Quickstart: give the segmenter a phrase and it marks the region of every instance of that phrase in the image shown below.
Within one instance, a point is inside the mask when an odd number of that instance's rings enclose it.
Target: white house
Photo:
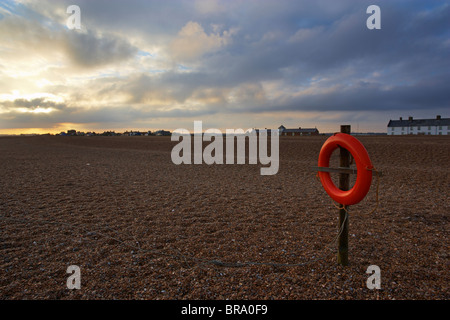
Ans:
[[[409,117],[407,120],[403,120],[401,116],[399,120],[390,120],[387,126],[387,134],[390,135],[450,135],[450,118],[443,118],[439,115],[434,119],[413,119],[413,117]]]

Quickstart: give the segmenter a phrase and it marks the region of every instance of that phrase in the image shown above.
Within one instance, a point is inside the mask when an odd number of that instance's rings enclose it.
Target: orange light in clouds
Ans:
[[[79,129],[78,129],[76,125],[69,124],[65,123],[58,123],[57,126],[49,128],[15,128],[1,129],[0,127],[0,134],[14,135],[27,134],[45,134],[49,133],[51,134],[55,134],[72,129],[76,129],[78,131],[84,131]]]
[[[56,132],[54,129],[33,128],[15,128],[13,129],[0,129],[0,135],[11,135],[30,134],[44,134],[49,133],[53,134],[61,132],[59,131]]]

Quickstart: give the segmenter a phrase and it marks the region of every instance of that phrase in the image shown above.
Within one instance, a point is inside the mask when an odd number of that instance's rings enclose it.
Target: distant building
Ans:
[[[169,131],[161,130],[159,130],[155,132],[154,135],[157,136],[171,136],[171,132]]]
[[[399,120],[390,120],[387,126],[387,134],[390,135],[450,135],[450,118],[442,118],[438,114],[435,119],[413,119],[413,117],[409,117],[407,120],[400,117]]]
[[[319,135],[319,132],[317,128],[300,128],[302,127],[291,129],[287,129],[282,125],[278,128],[281,137],[282,136],[304,136]]]
[[[122,134],[125,136],[140,136],[144,134],[138,131],[132,131],[132,130],[129,132],[127,131]]]
[[[115,131],[105,131],[100,135],[105,136],[116,136],[117,134],[116,135]]]

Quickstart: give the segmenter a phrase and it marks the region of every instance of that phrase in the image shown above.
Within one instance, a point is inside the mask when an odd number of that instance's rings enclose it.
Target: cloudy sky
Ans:
[[[339,124],[351,124],[354,132],[384,132],[389,119],[412,116],[416,118],[450,117],[450,1],[383,0],[314,0],[188,0],[184,1],[114,0],[0,0],[0,134],[57,132],[73,129],[86,131],[175,129],[183,127],[193,132],[193,120],[202,120],[204,128],[276,128],[282,124],[288,127],[316,127],[322,132],[339,131]],[[381,8],[381,30],[370,30],[366,27],[367,7],[373,3]],[[66,12],[69,5],[79,5],[81,12],[81,30],[68,28],[67,21],[71,15]]]

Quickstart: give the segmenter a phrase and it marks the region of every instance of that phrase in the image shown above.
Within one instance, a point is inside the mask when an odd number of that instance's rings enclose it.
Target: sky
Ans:
[[[450,117],[450,1],[376,0],[187,0],[183,1],[117,0],[0,0],[0,134],[37,133],[57,133],[71,129],[82,131],[171,130],[183,128],[193,132],[193,121],[203,121],[203,128],[230,129],[315,127],[321,132],[337,132],[342,124],[350,124],[353,132],[386,132],[388,120],[411,116],[418,118]],[[366,22],[371,15],[366,12],[369,5],[378,5],[381,11],[381,29],[367,29]],[[68,19],[73,15],[66,9],[73,4],[80,7],[81,29],[69,28]]]

